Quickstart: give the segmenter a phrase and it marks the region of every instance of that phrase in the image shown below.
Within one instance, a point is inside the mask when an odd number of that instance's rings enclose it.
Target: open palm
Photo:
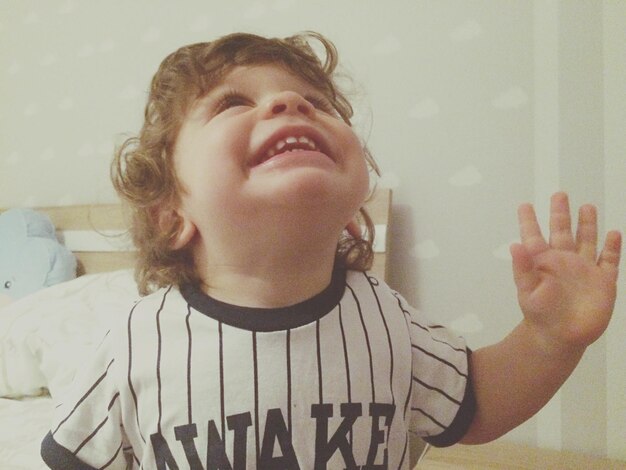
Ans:
[[[616,296],[616,286],[621,247],[621,233],[614,231],[609,232],[599,257],[597,253],[597,240],[598,236],[596,208],[588,204],[580,208],[577,231],[573,235],[568,199],[566,193],[557,193],[551,198],[550,221],[550,239],[546,240],[541,231],[533,207],[528,204],[521,205],[518,211],[521,237],[521,243],[512,245],[513,271],[518,293],[518,300],[526,321],[537,329],[550,346],[584,348],[597,339],[607,327],[612,314]]]

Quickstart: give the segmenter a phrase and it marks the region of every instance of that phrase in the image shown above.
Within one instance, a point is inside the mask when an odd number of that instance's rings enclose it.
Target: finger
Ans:
[[[576,244],[577,252],[586,259],[595,263],[597,255],[597,241],[598,237],[597,224],[597,211],[594,205],[584,205],[579,209],[579,213],[576,240]]]
[[[542,233],[533,208],[531,204],[522,204],[518,210],[518,217],[522,244],[526,247],[531,255],[539,253],[547,249],[548,245]]]
[[[539,284],[540,280],[539,276],[534,267],[533,259],[531,254],[525,246],[521,244],[516,243],[510,246],[510,251],[512,259],[513,274],[515,283],[520,292],[531,292]]]
[[[598,262],[598,266],[614,275],[617,281],[618,270],[621,253],[622,237],[620,232],[616,231],[611,231],[607,234],[604,246],[600,254]]]
[[[566,250],[574,250],[575,244],[572,233],[571,224],[571,220],[568,197],[564,192],[558,192],[553,195],[551,199],[550,216],[550,246],[557,249]]]

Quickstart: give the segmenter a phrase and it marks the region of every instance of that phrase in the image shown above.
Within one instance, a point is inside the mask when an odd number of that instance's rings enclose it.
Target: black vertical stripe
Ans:
[[[452,369],[460,376],[466,379],[468,378],[468,374],[460,370],[457,366],[445,359],[436,355],[436,354],[432,353],[425,349],[419,346],[411,344],[412,349],[416,349],[425,355],[443,364]]]
[[[398,466],[398,468],[402,468],[403,463],[406,456],[407,451],[409,446],[409,435],[407,431],[405,434],[405,441],[403,451],[400,462]]]
[[[108,421],[109,419],[109,415],[107,415],[96,427],[81,443],[72,454],[77,455],[84,446],[93,438]]]
[[[348,403],[352,403],[351,394],[351,388],[350,365],[349,356],[348,351],[345,330],[343,322],[342,311],[341,304],[338,304],[338,313],[341,333],[342,337],[342,341],[344,354],[344,359],[346,371],[347,393]]]
[[[258,378],[258,367],[257,346],[257,342],[256,331],[252,331],[253,347],[253,362],[254,384],[254,406],[255,426],[256,448],[256,460],[258,463],[260,456],[260,442],[259,429],[260,425],[259,420],[259,401]]]
[[[287,371],[287,403],[288,425],[288,430],[291,436],[292,434],[292,393],[291,363],[291,331],[289,328],[286,333],[286,357],[287,365],[286,363]]]
[[[351,292],[356,304],[363,330],[369,357],[370,377],[371,382],[372,398],[372,402],[376,404],[375,391],[374,376],[373,363],[372,352],[370,343],[369,336],[365,323],[361,306],[355,293],[351,286],[347,283],[346,286]]]
[[[376,303],[382,320],[385,328],[389,350],[390,358],[390,368],[389,385],[392,398],[392,402],[395,406],[395,397],[393,384],[394,362],[394,358],[393,347],[389,327],[385,316],[382,309],[379,298],[376,291],[377,282],[376,278],[370,277],[365,275],[370,285],[373,294],[376,300]]]
[[[162,350],[162,338],[160,320],[161,313],[163,309],[167,295],[172,287],[170,286],[163,295],[161,303],[156,315],[157,337],[157,354],[156,369],[157,385],[158,407],[158,433],[162,434],[161,424],[162,414],[162,386],[160,370],[160,366]]]
[[[443,430],[445,430],[448,426],[442,423],[440,419],[439,420],[424,410],[418,407],[411,407],[412,411],[416,411],[420,413],[428,418]]]
[[[220,385],[220,398],[221,420],[221,425],[222,439],[225,439],[225,393],[224,370],[224,362],[223,339],[223,323],[219,321],[218,325],[219,345],[219,363]]]
[[[112,359],[107,366],[105,372],[102,374],[79,400],[70,412],[58,425],[55,430],[50,434],[54,435],[59,429],[73,414],[80,406],[82,403],[105,378],[107,376],[109,369],[114,362],[114,359]]]
[[[72,454],[77,455],[80,451],[105,425],[109,421],[109,417],[112,416],[110,412],[113,407],[115,403],[119,403],[118,400],[120,393],[116,392],[110,401],[107,408],[107,414],[104,418],[94,430],[91,434],[86,437],[76,449]],[[122,443],[120,443],[120,446],[115,454],[116,457],[122,446]]]
[[[317,355],[318,375],[319,397],[319,404],[323,403],[323,386],[322,367],[321,356],[320,333],[320,323],[318,319],[316,322],[316,335]]]
[[[413,386],[412,376],[409,382],[409,386],[407,396],[405,400],[404,411],[403,410],[404,421],[408,423],[410,422],[409,415],[410,410],[409,406],[411,401]],[[399,298],[396,297],[398,301],[398,305],[400,309],[404,314],[405,322],[407,322],[407,330],[406,332],[409,337],[409,342],[411,342],[411,335],[409,323],[411,320],[410,313],[404,309],[401,302]],[[408,447],[409,448],[410,443],[409,442],[409,434],[408,431],[405,435],[405,441],[403,454],[401,463],[404,461]],[[413,366],[413,358],[411,361],[411,370]]]
[[[94,351],[98,351],[103,344],[106,340],[111,332],[111,330],[109,329],[104,336],[101,341],[95,349]]]
[[[341,303],[338,303],[338,314],[343,347],[344,355],[344,361],[346,370],[346,374],[347,394],[348,403],[352,403],[351,392],[351,388],[350,367],[348,351],[345,330],[343,322]],[[353,431],[351,428],[350,433],[350,445],[353,446]]]
[[[127,330],[128,342],[128,378],[127,378],[131,395],[132,395],[135,408],[135,413],[137,428],[139,432],[141,438],[144,444],[146,444],[146,441],[143,435],[139,421],[138,400],[132,381],[131,375],[132,371],[132,330],[131,326],[132,322],[132,318],[135,311],[135,309],[140,302],[138,302],[132,308],[128,318]]]
[[[375,298],[379,313],[383,322],[386,333],[389,351],[390,361],[389,388],[392,399],[392,403],[395,407],[395,393],[393,385],[394,363],[394,357],[392,341],[386,317],[381,306],[380,301],[376,291],[376,286],[379,286],[378,280],[365,274],[373,294]],[[386,446],[388,448],[390,433],[386,433]]]
[[[409,323],[428,333],[430,335],[432,329],[440,329],[445,327],[438,325],[429,325],[425,326],[418,323],[413,319],[409,311],[405,309],[398,293],[393,293],[397,300],[400,308],[403,312]],[[449,343],[434,337],[432,337],[432,340],[438,343],[443,344],[455,351],[464,353],[468,352],[466,348],[459,348]]]
[[[106,463],[103,466],[99,467],[99,470],[103,470],[110,466],[115,460],[119,454],[119,453],[122,449],[122,447],[123,443],[120,443],[120,445],[115,453],[111,459]]]
[[[409,410],[409,405],[411,400],[413,385],[412,375],[411,378],[409,385],[409,388],[405,402],[404,409],[404,418],[408,423],[408,416],[407,414]]]
[[[427,383],[421,380],[414,376],[413,375],[413,380],[425,388],[433,391],[446,398],[453,403],[460,406],[461,402],[456,398],[452,396],[442,389]]]
[[[191,309],[189,305],[187,305],[186,325],[187,329],[188,340],[187,363],[187,390],[188,412],[188,422],[189,424],[193,423],[192,410],[192,402],[191,381],[191,377],[192,369],[191,371],[192,343],[192,334],[190,324]]]

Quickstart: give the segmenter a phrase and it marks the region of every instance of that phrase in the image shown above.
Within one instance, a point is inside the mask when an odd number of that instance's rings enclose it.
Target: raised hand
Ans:
[[[597,215],[595,206],[587,205],[580,207],[577,231],[573,234],[568,198],[565,193],[555,193],[551,199],[549,240],[545,239],[538,224],[533,206],[526,204],[520,206],[518,213],[522,243],[511,245],[514,278],[517,286],[519,303],[527,323],[539,336],[547,348],[567,349],[582,349],[592,343],[605,331],[611,317],[616,297],[616,286],[621,248],[621,234],[616,231],[609,232],[599,256],[597,254]]]

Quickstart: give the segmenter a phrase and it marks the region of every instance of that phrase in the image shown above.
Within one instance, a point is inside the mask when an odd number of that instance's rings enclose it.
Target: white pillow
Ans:
[[[58,396],[70,384],[78,367],[103,338],[111,323],[128,311],[139,296],[131,269],[88,275],[41,290],[0,309],[0,396],[15,397],[40,395],[48,390],[53,397]]]

